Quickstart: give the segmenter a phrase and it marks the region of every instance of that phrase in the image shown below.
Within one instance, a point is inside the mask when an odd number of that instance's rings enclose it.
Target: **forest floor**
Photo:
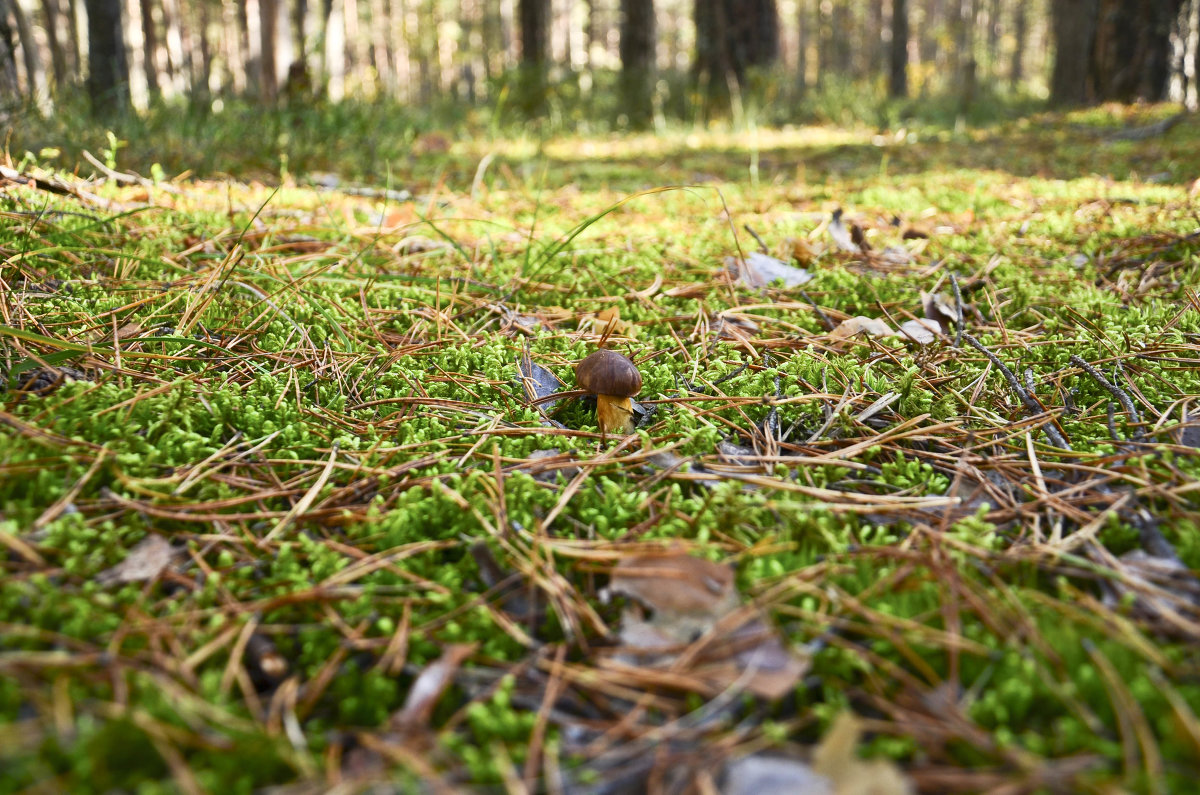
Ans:
[[[116,140],[91,164],[43,139],[0,169],[0,792],[354,792],[384,781],[403,791],[690,792],[867,792],[1186,791],[1200,770],[1200,234],[1200,128],[1191,117],[1167,128],[1172,109],[1144,106],[1035,117],[978,130],[797,129],[612,138],[508,139],[411,132],[405,155],[372,174],[352,155],[239,164],[235,133],[219,130],[200,176],[163,180],[164,137]],[[630,355],[642,373],[633,434],[598,433],[594,399],[576,394],[574,365],[601,345]],[[369,138],[328,144],[361,153]]]

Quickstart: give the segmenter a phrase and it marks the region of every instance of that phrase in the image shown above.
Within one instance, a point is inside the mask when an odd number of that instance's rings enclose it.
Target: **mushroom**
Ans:
[[[613,351],[602,349],[594,352],[578,363],[575,368],[578,386],[587,393],[596,396],[598,425],[602,435],[611,431],[627,434],[633,432],[632,403],[631,398],[639,393],[642,385],[641,375],[631,360]]]

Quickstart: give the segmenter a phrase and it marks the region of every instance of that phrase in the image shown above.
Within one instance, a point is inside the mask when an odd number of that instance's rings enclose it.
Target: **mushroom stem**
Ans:
[[[597,417],[599,428],[602,434],[610,433],[629,434],[633,432],[633,417],[632,402],[629,397],[622,397],[599,394],[597,398]]]

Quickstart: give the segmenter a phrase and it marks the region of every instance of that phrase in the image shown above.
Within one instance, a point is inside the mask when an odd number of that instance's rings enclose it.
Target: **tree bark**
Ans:
[[[12,0],[11,7],[11,12],[17,27],[18,38],[21,46],[29,91],[36,102],[41,103],[47,96],[46,73],[40,56],[40,52],[29,19],[22,8],[20,0]]]
[[[88,19],[88,42],[89,46],[87,87],[91,99],[93,112],[99,115],[109,115],[126,110],[130,104],[130,95],[127,60],[123,36],[122,4],[120,0],[84,0]]]
[[[1024,78],[1024,52],[1026,47],[1028,35],[1027,0],[1015,0],[1013,26],[1014,45],[1009,72],[1009,81],[1010,89],[1014,91],[1018,90]]]
[[[47,44],[50,51],[55,85],[60,87],[66,84],[69,79],[66,55],[59,34],[59,21],[60,11],[57,0],[42,0],[42,6],[45,18],[45,29],[47,36]]]
[[[520,28],[521,60],[522,65],[544,68],[548,54],[548,41],[550,10],[549,0],[518,0],[518,23]]]
[[[908,43],[909,33],[907,0],[892,0],[892,22],[891,27],[892,37],[890,46],[889,69],[889,96],[894,99],[906,98],[908,94],[907,72],[908,58]]]
[[[655,50],[656,38],[655,15],[653,0],[621,0],[620,41],[619,49],[622,68],[620,79],[622,109],[633,128],[645,128],[653,119],[653,98],[655,78]]]
[[[1091,64],[1092,83],[1095,100],[1129,102],[1137,100],[1158,101],[1165,97],[1170,73],[1170,31],[1182,5],[1182,0],[1100,0],[1099,18]]]
[[[1051,0],[1051,26],[1056,49],[1051,82],[1051,103],[1059,107],[1085,104],[1090,99],[1089,76],[1092,50],[1096,40],[1096,22],[1099,10],[1099,0]]]
[[[140,0],[143,35],[143,70],[146,78],[148,94],[152,101],[156,101],[161,98],[161,89],[157,67],[158,37],[153,11],[153,0]]]
[[[748,68],[769,66],[777,60],[779,52],[779,21],[775,0],[695,0],[694,15],[696,30],[696,54],[695,69],[702,82],[707,79],[709,86],[722,86],[731,78],[741,84]]]
[[[11,4],[14,0],[0,0],[0,101],[5,106],[16,105],[20,98],[15,58],[15,44],[13,31],[8,21]]]
[[[796,84],[798,95],[802,97],[806,94],[808,86],[807,77],[808,60],[807,55],[808,43],[814,21],[808,0],[798,0],[797,17],[797,49]]]
[[[519,75],[518,106],[529,115],[540,115],[545,109],[547,86],[547,68],[550,9],[549,0],[518,0],[517,11],[521,49]]]

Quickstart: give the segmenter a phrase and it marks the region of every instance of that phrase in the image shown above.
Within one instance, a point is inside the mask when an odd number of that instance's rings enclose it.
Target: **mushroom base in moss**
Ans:
[[[597,419],[600,433],[628,434],[632,433],[634,428],[632,402],[631,398],[605,395],[597,395]]]

